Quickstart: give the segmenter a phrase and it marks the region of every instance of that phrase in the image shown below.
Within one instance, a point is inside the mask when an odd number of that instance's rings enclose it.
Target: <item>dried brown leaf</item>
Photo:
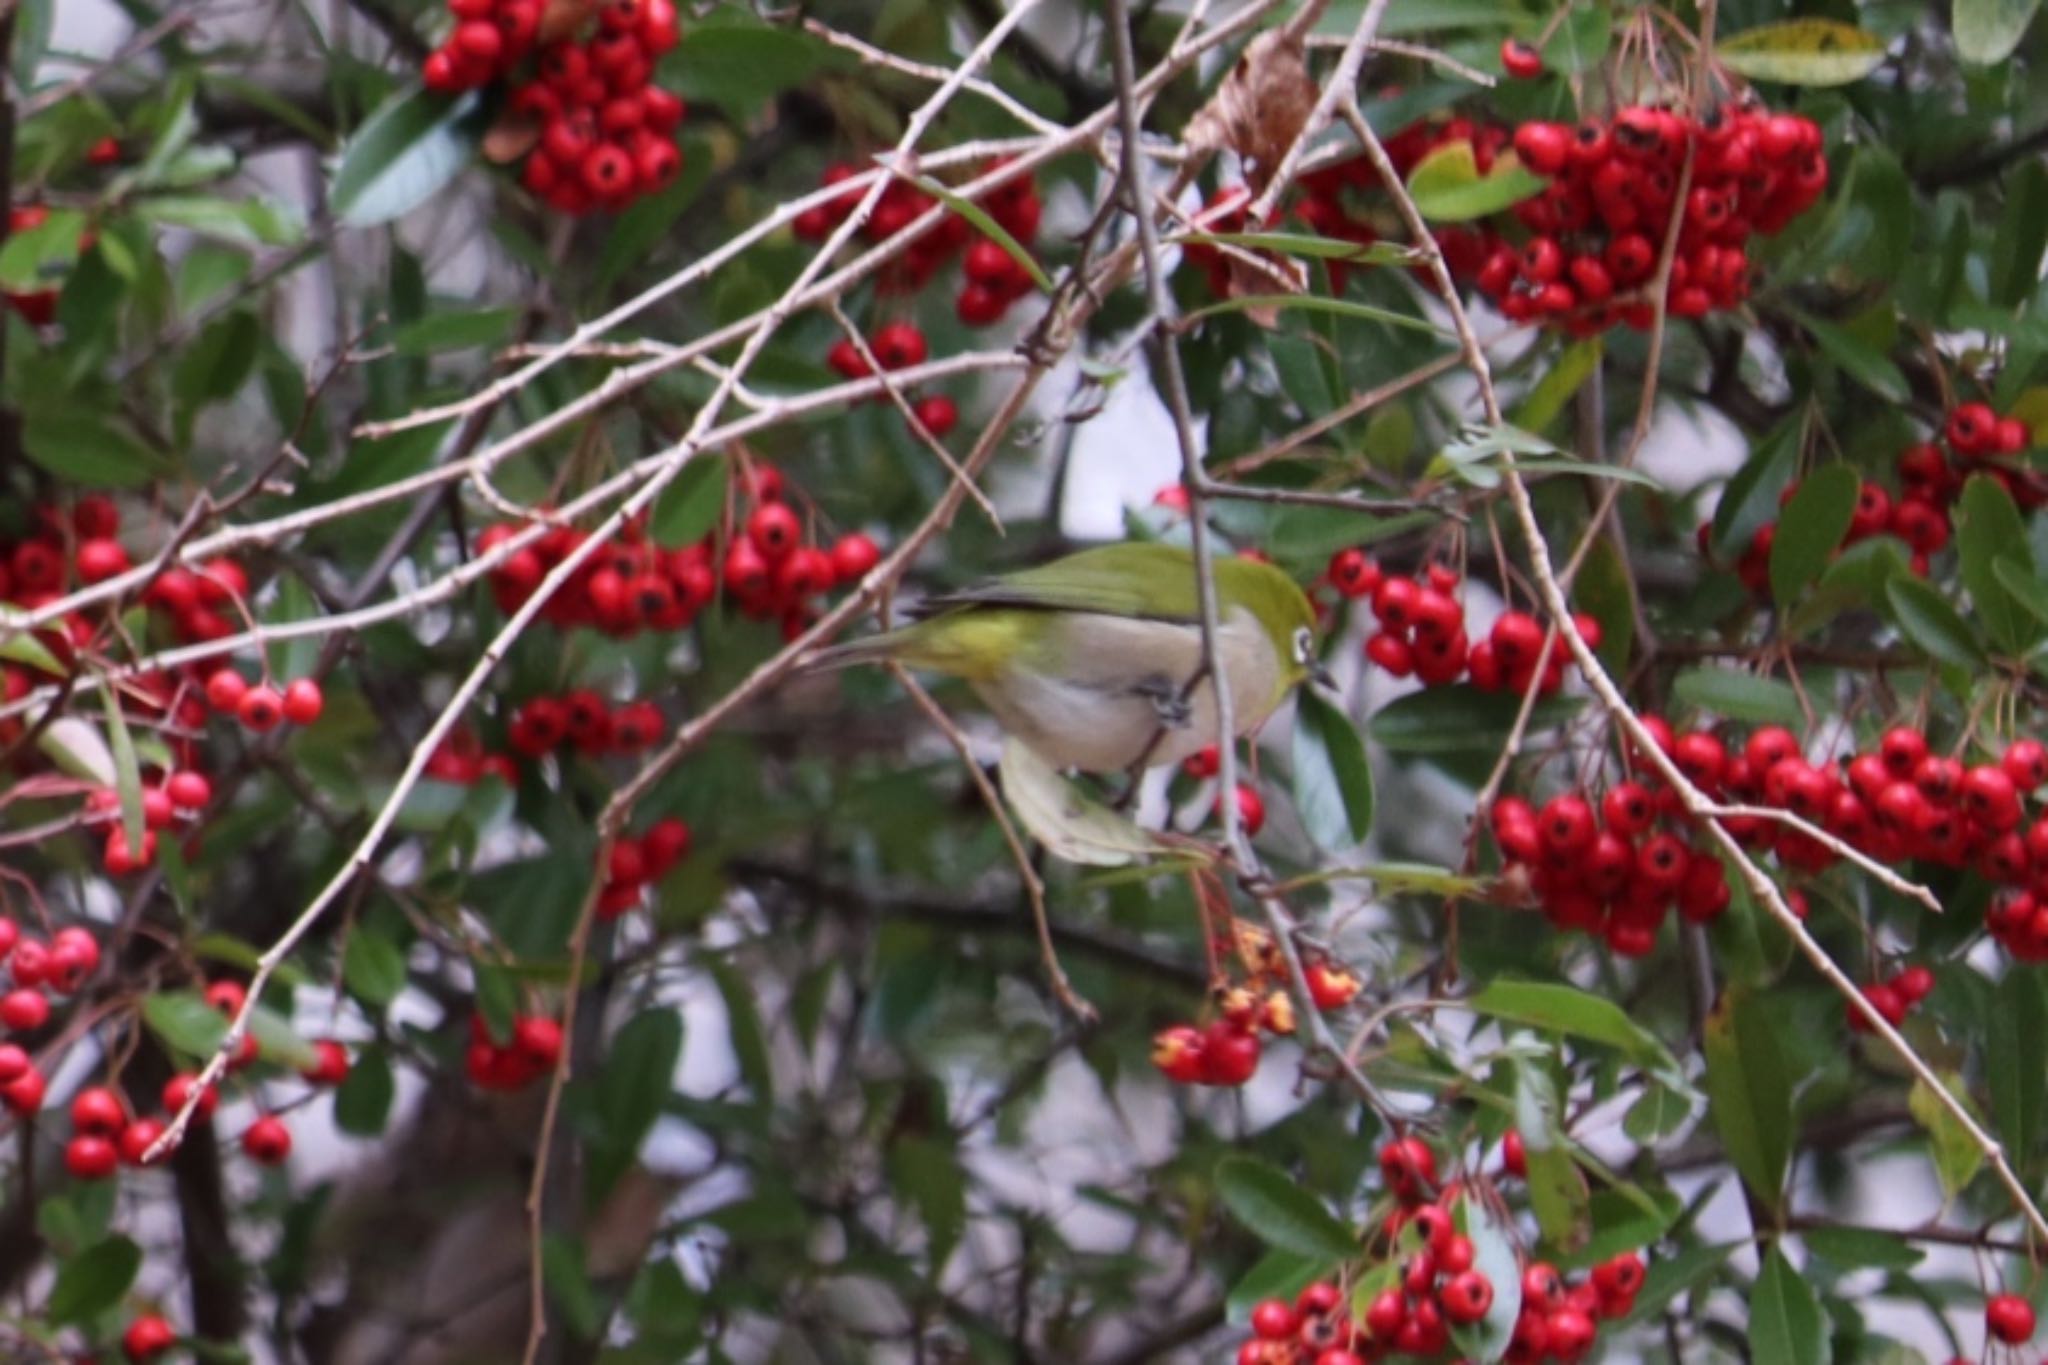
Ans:
[[[548,43],[571,37],[592,18],[600,7],[601,0],[547,0],[539,27],[539,40]]]
[[[501,111],[481,140],[480,149],[485,159],[494,164],[503,165],[519,160],[533,149],[542,135],[542,125],[538,119],[507,107]]]
[[[1194,149],[1212,154],[1227,147],[1247,162],[1247,178],[1255,193],[1261,192],[1307,124],[1318,94],[1306,64],[1305,49],[1300,37],[1279,29],[1261,34],[1253,40],[1208,103],[1190,122],[1185,138]]]

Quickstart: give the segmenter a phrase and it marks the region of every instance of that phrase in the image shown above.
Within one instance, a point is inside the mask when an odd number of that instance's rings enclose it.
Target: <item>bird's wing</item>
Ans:
[[[918,605],[917,615],[926,616],[963,608],[986,607],[1083,612],[1130,618],[1190,623],[1200,617],[1190,554],[1185,548],[1163,544],[1120,544],[1077,553],[1047,565],[1027,569],[957,590],[928,597]]]

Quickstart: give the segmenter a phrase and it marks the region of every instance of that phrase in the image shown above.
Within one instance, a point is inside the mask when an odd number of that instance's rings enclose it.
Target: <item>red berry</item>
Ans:
[[[236,716],[244,727],[259,733],[267,732],[276,728],[283,720],[283,700],[275,690],[266,684],[247,689],[236,707]]]
[[[1981,402],[1961,403],[1950,412],[1943,430],[1950,446],[1957,454],[1966,456],[1991,453],[1997,445],[1999,417],[1989,405]]]
[[[47,1023],[51,1012],[49,1001],[39,989],[21,988],[0,996],[0,1024],[15,1032],[33,1032]]]
[[[551,1070],[559,1061],[563,1043],[562,1031],[558,1022],[550,1018],[539,1016],[523,1016],[515,1020],[512,1039],[512,1048],[540,1070]]]
[[[241,1145],[245,1154],[260,1165],[280,1165],[290,1155],[292,1144],[291,1133],[283,1121],[273,1116],[266,1115],[257,1119],[242,1134]]]
[[[2016,1345],[2029,1340],[2036,1330],[2036,1314],[2031,1304],[2018,1294],[2002,1293],[1989,1298],[1986,1305],[1986,1329],[2003,1344]]]
[[[176,1330],[162,1317],[150,1313],[137,1318],[129,1324],[122,1337],[123,1350],[131,1362],[141,1363],[151,1361],[173,1347],[177,1340]]]
[[[36,1113],[42,1106],[46,1089],[46,1080],[39,1071],[29,1069],[0,1088],[0,1103],[4,1103],[7,1109],[18,1115],[26,1115]]]
[[[896,370],[920,364],[928,357],[928,347],[924,334],[913,323],[895,322],[886,325],[876,331],[871,340],[871,349],[878,363],[885,369]]]
[[[165,1133],[167,1126],[163,1121],[155,1118],[143,1118],[127,1124],[120,1132],[117,1143],[121,1162],[136,1168],[154,1163],[147,1160],[147,1153]]]
[[[1269,1299],[1257,1304],[1250,1313],[1249,1324],[1254,1334],[1263,1340],[1278,1341],[1293,1337],[1299,1330],[1301,1325],[1299,1316],[1291,1305],[1280,1299]]]
[[[217,711],[224,713],[236,712],[250,688],[246,680],[232,668],[219,668],[208,677],[205,690],[208,703]]]
[[[82,541],[76,549],[75,565],[79,578],[88,583],[97,583],[126,572],[131,566],[128,555],[118,541],[108,538],[96,538]]]
[[[1263,800],[1255,788],[1246,783],[1239,783],[1235,793],[1239,822],[1246,837],[1255,837],[1263,827],[1266,814]]]
[[[1335,552],[1329,563],[1327,575],[1332,585],[1345,597],[1355,599],[1365,597],[1374,592],[1382,580],[1381,570],[1376,562],[1361,549],[1349,548]]]
[[[350,1068],[349,1054],[340,1042],[329,1039],[319,1039],[312,1043],[317,1059],[313,1065],[301,1072],[302,1077],[313,1085],[327,1087],[339,1086],[347,1078]]]
[[[1492,1305],[1494,1292],[1492,1283],[1483,1273],[1470,1269],[1455,1275],[1438,1289],[1438,1300],[1444,1316],[1453,1324],[1468,1325],[1484,1319]]]
[[[958,410],[954,400],[944,395],[931,395],[917,401],[913,409],[918,421],[935,437],[942,438],[948,434],[957,423]]]
[[[193,1093],[198,1077],[191,1073],[179,1073],[166,1082],[161,1097],[164,1110],[173,1115],[181,1112]],[[218,1090],[208,1085],[202,1092],[193,1113],[196,1120],[205,1121],[212,1117],[218,1105]]]
[[[1503,1169],[1507,1174],[1520,1178],[1526,1178],[1527,1173],[1525,1144],[1519,1130],[1511,1129],[1504,1136],[1502,1142]]]
[[[109,1088],[96,1086],[81,1090],[74,1099],[70,1111],[71,1124],[78,1133],[108,1136],[116,1134],[128,1123],[129,1117],[125,1106],[117,1095]]]
[[[284,718],[295,725],[309,725],[318,720],[324,708],[324,696],[319,683],[311,678],[302,678],[289,683],[283,695],[281,707]]]
[[[66,1144],[64,1160],[67,1171],[76,1178],[83,1180],[99,1180],[112,1175],[118,1166],[119,1156],[114,1144],[105,1137],[94,1134],[85,1134],[73,1138]]]
[[[1527,42],[1514,38],[1508,38],[1501,43],[1500,56],[1504,71],[1511,77],[1525,80],[1539,77],[1544,72],[1544,62],[1540,51]]]

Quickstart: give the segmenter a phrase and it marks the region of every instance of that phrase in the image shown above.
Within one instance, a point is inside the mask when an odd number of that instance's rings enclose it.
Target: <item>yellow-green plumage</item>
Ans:
[[[1192,554],[1185,548],[1161,544],[1118,544],[1089,550],[925,602],[932,615],[907,627],[826,651],[813,662],[819,668],[889,660],[968,681],[1009,732],[1060,766],[1102,771],[1177,761],[1217,738],[1214,691],[1206,681],[1177,706],[1201,661],[1199,601]],[[1251,733],[1313,670],[1313,609],[1302,591],[1282,571],[1262,562],[1223,556],[1214,565],[1219,614],[1218,669],[1229,685],[1237,733]]]

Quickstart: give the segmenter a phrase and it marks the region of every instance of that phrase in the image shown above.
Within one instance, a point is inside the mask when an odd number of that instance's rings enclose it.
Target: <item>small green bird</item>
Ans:
[[[1194,555],[1187,548],[1157,543],[1124,543],[1099,547],[922,602],[923,619],[902,628],[823,651],[809,665],[818,669],[888,661],[960,678],[971,685],[1008,733],[1056,766],[1098,773],[1177,763],[1217,739],[1216,696],[1208,677],[1188,692],[1203,660]],[[1316,658],[1315,610],[1289,576],[1264,561],[1220,556],[1213,565],[1219,612],[1216,667],[1230,689],[1234,726],[1240,736],[1254,732],[1304,681],[1329,679]]]

